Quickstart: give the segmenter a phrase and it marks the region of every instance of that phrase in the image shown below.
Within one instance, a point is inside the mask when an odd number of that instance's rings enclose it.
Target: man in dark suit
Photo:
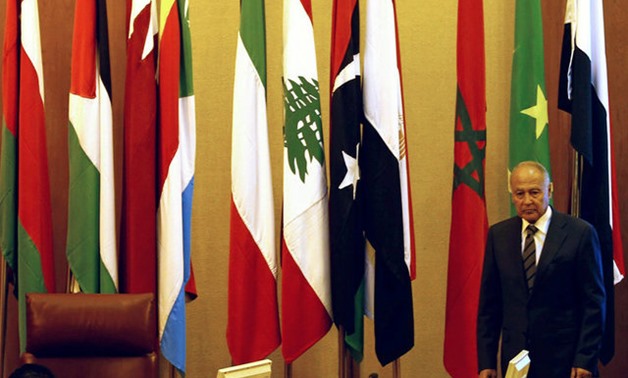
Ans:
[[[553,190],[548,173],[542,165],[530,161],[520,163],[513,169],[510,180],[512,200],[517,211],[516,216],[493,225],[488,232],[482,277],[477,325],[477,343],[480,378],[496,378],[497,351],[500,337],[502,337],[501,364],[504,375],[509,361],[524,349],[529,350],[531,362],[527,378],[588,378],[597,372],[597,362],[604,328],[605,310],[605,296],[599,240],[594,228],[585,221],[560,213],[548,205]]]

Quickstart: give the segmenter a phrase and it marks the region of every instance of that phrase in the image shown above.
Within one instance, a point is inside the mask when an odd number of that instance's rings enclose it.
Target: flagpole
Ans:
[[[346,351],[344,343],[344,334],[345,334],[343,326],[339,326],[338,329],[338,378],[347,378],[346,373],[346,365],[345,361],[346,357]]]
[[[571,199],[570,203],[571,209],[571,215],[578,217],[580,216],[580,192],[582,173],[582,165],[583,167],[582,155],[576,151],[574,151],[573,156],[573,174],[571,192]]]
[[[400,364],[400,359],[396,359],[393,363],[393,378],[400,378],[401,376],[400,369],[401,371]]]
[[[284,378],[292,378],[292,364],[290,363],[285,363],[284,361]]]
[[[1,273],[0,280],[0,306],[2,307],[0,311],[0,322],[1,326],[0,335],[0,376],[4,376],[6,341],[8,302],[8,293],[7,272],[8,272],[5,259],[3,254],[0,254]]]

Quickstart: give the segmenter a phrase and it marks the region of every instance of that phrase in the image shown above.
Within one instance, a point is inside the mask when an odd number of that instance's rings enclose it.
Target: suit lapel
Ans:
[[[556,256],[567,235],[566,226],[566,221],[564,215],[554,210],[553,212],[551,221],[537,267],[537,272],[535,282],[535,286],[542,284],[543,278],[549,264]]]

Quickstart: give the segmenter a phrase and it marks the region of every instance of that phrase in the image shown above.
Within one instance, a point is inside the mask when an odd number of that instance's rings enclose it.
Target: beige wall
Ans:
[[[453,0],[398,1],[397,8],[402,59],[417,246],[417,280],[413,283],[415,320],[415,348],[401,360],[402,377],[446,377],[442,362],[450,209],[453,173],[453,146],[456,82],[455,62],[457,1]],[[193,226],[192,256],[199,293],[198,299],[188,305],[188,378],[213,377],[217,369],[231,364],[225,337],[226,324],[230,181],[231,108],[236,43],[239,21],[239,1],[190,0],[197,113],[197,163]],[[65,268],[64,261],[67,203],[67,104],[74,0],[40,0],[45,77],[46,105],[58,286],[63,288]],[[487,207],[491,224],[508,214],[508,200],[506,190],[507,135],[514,1],[485,0],[487,115],[488,142],[486,164]],[[267,4],[268,108],[276,215],[279,221],[281,201],[282,111],[281,63],[282,55],[282,1],[268,0]],[[108,0],[112,65],[117,177],[120,188],[124,75],[125,6],[123,0]],[[313,0],[313,12],[326,139],[328,135],[329,58],[332,0]],[[333,330],[293,365],[293,376],[299,378],[337,376],[337,331]],[[380,368],[373,351],[372,325],[369,321],[365,363],[361,366],[362,377],[376,371],[383,377],[392,377],[392,367]],[[280,352],[270,355],[274,362],[274,377],[283,377],[283,363]],[[0,5],[2,21],[6,0],[1,0]],[[363,17],[366,7],[366,0],[360,0]]]

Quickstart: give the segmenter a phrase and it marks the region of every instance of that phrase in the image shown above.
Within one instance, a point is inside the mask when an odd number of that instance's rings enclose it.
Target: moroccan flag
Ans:
[[[6,261],[14,276],[18,294],[20,350],[25,351],[25,293],[36,292],[55,292],[50,193],[44,113],[44,90],[40,35],[38,4],[36,0],[13,0],[6,3],[6,12],[3,57],[3,113],[1,162],[0,169],[0,247]]]
[[[515,43],[512,66],[510,115],[509,170],[508,178],[513,167],[522,161],[532,160],[541,163],[547,169],[551,176],[547,100],[545,84],[545,79],[542,18],[540,0],[516,0],[515,21]]]
[[[559,87],[559,108],[572,114],[571,143],[579,156],[581,167],[579,181],[579,216],[592,224],[596,229],[600,240],[607,297],[606,328],[600,357],[601,363],[608,364],[614,355],[614,285],[622,280],[625,274],[616,179],[611,127],[604,30],[603,5],[601,0],[584,1],[568,0],[567,5]]]
[[[158,318],[160,347],[163,355],[179,372],[185,374],[186,342],[185,288],[190,278],[190,227],[191,205],[193,187],[195,147],[195,113],[192,81],[191,46],[188,15],[188,3],[175,0],[165,0],[160,2],[159,55],[159,119],[157,157],[158,161],[157,175],[158,181],[157,234],[158,256]]]
[[[358,161],[361,138],[361,123],[363,118],[360,75],[359,38],[359,5],[357,0],[335,0],[333,7],[330,89],[332,87],[330,110],[331,115],[330,134],[330,184],[329,207],[331,270],[332,304],[335,325],[342,327],[348,337],[344,340],[356,360],[362,360],[363,350],[363,292],[362,285],[364,273],[365,245],[357,197],[360,172]]]
[[[283,79],[285,112],[284,143],[283,207],[282,269],[282,317],[283,355],[286,363],[291,363],[327,333],[331,325],[331,292],[329,259],[328,202],[319,89],[310,0],[284,0],[283,27],[284,54],[283,59]]]
[[[156,39],[158,31],[157,18],[155,2],[151,0],[127,0],[127,53],[124,118],[124,151],[120,257],[120,291],[128,293],[157,292],[156,199],[156,175],[157,91],[155,74],[156,70]]]
[[[240,28],[237,45],[233,105],[232,151],[231,169],[232,188],[230,240],[229,281],[227,340],[233,363],[240,364],[263,359],[281,344],[279,325],[277,290],[277,267],[275,241],[274,210],[266,106],[266,56],[264,0],[247,0],[241,2]]]
[[[414,330],[411,279],[414,275],[414,244],[406,136],[405,117],[403,111],[403,92],[394,0],[367,0],[366,35],[363,88],[365,121],[359,159],[361,174],[361,189],[363,205],[363,219],[366,238],[375,250],[375,286],[374,290],[375,348],[380,364],[385,365],[402,356],[414,346]]]
[[[68,140],[69,174],[68,223],[66,252],[70,268],[82,291],[88,293],[116,293],[118,281],[115,221],[115,204],[111,88],[111,78],[109,64],[106,0],[77,0],[75,7],[74,30],[72,52],[71,83],[69,99],[69,123]]]
[[[485,196],[486,111],[483,0],[459,0],[458,6],[457,53],[457,73],[458,85],[456,105],[454,157],[454,172],[449,254],[446,315],[444,350],[444,366],[452,378],[468,377],[473,378],[477,377],[476,324],[483,259],[488,225]]]

